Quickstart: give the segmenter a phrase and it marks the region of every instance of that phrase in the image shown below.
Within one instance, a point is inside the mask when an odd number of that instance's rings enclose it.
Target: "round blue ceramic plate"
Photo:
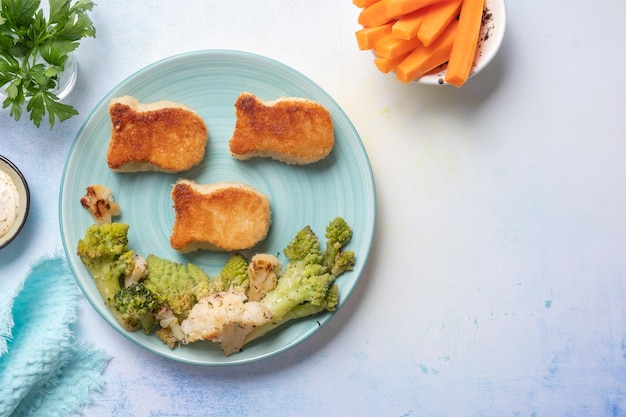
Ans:
[[[282,253],[284,247],[302,227],[309,225],[324,240],[325,227],[335,216],[342,216],[355,230],[348,249],[356,251],[357,261],[355,268],[337,279],[340,290],[340,307],[346,302],[364,269],[374,235],[376,202],[374,179],[366,152],[357,132],[346,115],[333,99],[312,81],[288,66],[262,56],[236,51],[209,50],[183,54],[159,61],[137,72],[108,93],[91,113],[77,135],[66,162],[60,189],[60,224],[63,242],[69,263],[85,296],[103,318],[123,335],[139,345],[161,356],[188,363],[216,366],[247,363],[270,357],[291,348],[311,336],[332,317],[331,312],[294,322],[246,345],[243,351],[225,358],[219,346],[208,342],[192,344],[171,350],[154,335],[147,336],[139,332],[127,332],[117,323],[103,302],[90,275],[76,254],[77,243],[93,220],[79,202],[88,185],[97,183],[107,185],[120,205],[122,214],[114,220],[130,224],[129,247],[142,256],[153,254],[178,262],[193,263],[201,267],[211,276],[217,275],[229,254],[201,251],[183,255],[172,249],[169,243],[174,217],[170,192],[172,185],[181,177],[201,183],[226,181],[245,182],[267,194],[271,201],[273,220],[268,237],[250,252]],[[143,102],[167,100],[183,103],[198,112],[206,122],[209,132],[209,141],[204,161],[192,170],[178,174],[149,173],[114,173],[106,165],[106,154],[111,130],[108,108],[111,98],[130,94]],[[237,161],[230,155],[228,143],[235,125],[234,101],[242,91],[250,91],[266,101],[285,96],[309,98],[327,106],[334,120],[336,143],[330,155],[321,162],[305,166],[292,166],[268,159]]]

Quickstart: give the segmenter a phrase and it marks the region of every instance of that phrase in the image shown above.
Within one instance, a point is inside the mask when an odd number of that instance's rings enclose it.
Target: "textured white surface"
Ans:
[[[358,11],[349,1],[245,1],[127,2],[111,0],[99,3],[93,14],[99,37],[85,41],[78,50],[79,78],[69,100],[82,114],[52,129],[35,129],[26,119],[16,124],[5,111],[0,112],[0,152],[16,163],[28,178],[33,196],[29,221],[18,238],[0,253],[0,287],[26,274],[30,261],[61,247],[57,212],[58,190],[64,161],[75,134],[90,111],[109,90],[136,70],[167,56],[199,49],[238,49],[272,57],[303,73],[324,88],[342,107],[361,135],[373,166],[379,200],[376,240],[364,275],[345,307],[316,335],[290,351],[257,364],[225,368],[196,367],[154,357],[118,335],[83,301],[77,330],[115,357],[106,370],[107,388],[85,415],[148,416],[280,416],[613,416],[626,415],[626,320],[624,278],[626,274],[626,165],[623,161],[626,99],[624,19],[626,3],[611,0],[600,6],[577,0],[567,2],[509,1],[506,39],[492,64],[462,88],[400,84],[376,71],[369,52],[357,51],[354,36]]]

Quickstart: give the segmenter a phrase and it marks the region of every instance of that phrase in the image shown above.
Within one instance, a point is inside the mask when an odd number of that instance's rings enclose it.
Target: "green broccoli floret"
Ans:
[[[191,263],[185,264],[174,262],[151,254],[146,259],[148,274],[142,282],[147,289],[154,293],[159,303],[167,305],[175,315],[185,315],[199,299],[212,293],[213,292],[211,280],[205,272],[197,266]]]
[[[114,306],[117,316],[118,321],[129,331],[134,331],[141,328],[145,334],[150,334],[156,322],[155,314],[160,305],[155,294],[148,290],[142,282],[121,289],[114,295]]]
[[[213,279],[212,291],[215,292],[227,291],[235,287],[241,287],[246,293],[249,287],[250,283],[248,275],[248,263],[244,256],[239,253],[234,253],[227,261],[222,268],[219,275]]]
[[[77,254],[94,279],[97,288],[106,304],[112,309],[114,296],[122,286],[122,281],[125,276],[132,273],[135,265],[134,252],[127,248],[129,225],[122,223],[105,223],[100,225],[94,224],[88,227],[83,238],[78,241]]]

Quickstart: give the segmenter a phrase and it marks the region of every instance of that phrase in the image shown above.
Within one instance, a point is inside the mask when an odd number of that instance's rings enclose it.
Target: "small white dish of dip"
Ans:
[[[22,229],[26,221],[28,214],[30,202],[30,195],[28,185],[26,179],[17,167],[8,159],[0,155],[0,249],[9,244],[19,233]]]

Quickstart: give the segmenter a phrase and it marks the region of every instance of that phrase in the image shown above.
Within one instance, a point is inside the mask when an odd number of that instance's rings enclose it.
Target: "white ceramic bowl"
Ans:
[[[8,159],[0,155],[0,169],[8,175],[16,186],[19,198],[19,207],[15,221],[6,233],[0,237],[0,248],[2,248],[9,244],[19,233],[22,229],[26,221],[28,215],[30,202],[30,195],[28,185],[26,179],[15,165]]]
[[[497,53],[502,43],[504,37],[506,25],[506,9],[504,0],[485,0],[485,14],[482,28],[480,34],[478,48],[476,54],[474,66],[470,74],[470,78],[482,71],[493,59]],[[450,85],[444,81],[446,66],[445,63],[443,66],[420,78],[413,81],[420,84],[439,85]]]

